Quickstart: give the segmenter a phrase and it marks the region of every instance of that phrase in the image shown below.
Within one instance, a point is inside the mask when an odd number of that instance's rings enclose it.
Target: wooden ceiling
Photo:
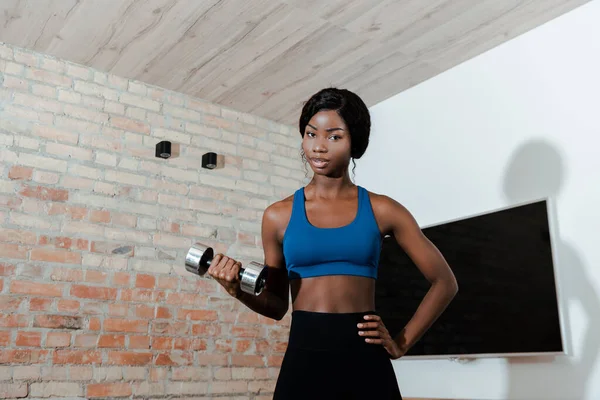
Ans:
[[[546,22],[589,1],[587,0],[28,0],[1,0],[0,5],[0,41],[51,55],[125,77],[181,92],[219,104],[280,122],[295,125],[303,102],[314,92],[326,86],[344,87],[356,91],[371,106]]]

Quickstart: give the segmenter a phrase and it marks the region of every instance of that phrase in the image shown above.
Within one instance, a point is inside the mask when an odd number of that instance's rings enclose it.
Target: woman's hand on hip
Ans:
[[[397,359],[403,356],[406,352],[392,338],[384,324],[380,316],[368,314],[363,317],[367,321],[358,324],[359,331],[359,335],[365,337],[365,342],[372,344],[382,345],[386,350],[390,356],[391,359]]]

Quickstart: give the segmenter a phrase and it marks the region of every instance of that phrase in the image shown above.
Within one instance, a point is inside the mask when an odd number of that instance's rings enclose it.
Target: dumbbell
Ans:
[[[241,291],[258,296],[265,287],[268,269],[263,265],[256,262],[252,262],[247,266],[240,269],[239,276]],[[214,257],[214,249],[201,243],[195,243],[189,250],[186,256],[185,263],[186,270],[197,275],[201,276],[205,275]]]

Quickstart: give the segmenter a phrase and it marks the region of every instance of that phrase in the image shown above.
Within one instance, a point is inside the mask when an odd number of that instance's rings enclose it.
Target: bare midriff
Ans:
[[[292,306],[293,310],[302,310],[315,312],[338,313],[349,313],[371,311],[375,310],[374,298],[375,290],[375,280],[371,278],[357,276],[336,275],[332,276],[322,276],[290,280],[292,299]]]

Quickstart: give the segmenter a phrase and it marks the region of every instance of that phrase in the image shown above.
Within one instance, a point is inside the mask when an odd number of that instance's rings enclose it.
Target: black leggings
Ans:
[[[357,324],[365,321],[362,316],[375,313],[325,313],[294,310],[292,314],[290,334],[287,348],[276,385],[273,400],[282,400],[308,399],[315,400],[357,399],[402,400],[396,377],[387,351],[380,345],[366,343],[364,337],[359,336]]]

